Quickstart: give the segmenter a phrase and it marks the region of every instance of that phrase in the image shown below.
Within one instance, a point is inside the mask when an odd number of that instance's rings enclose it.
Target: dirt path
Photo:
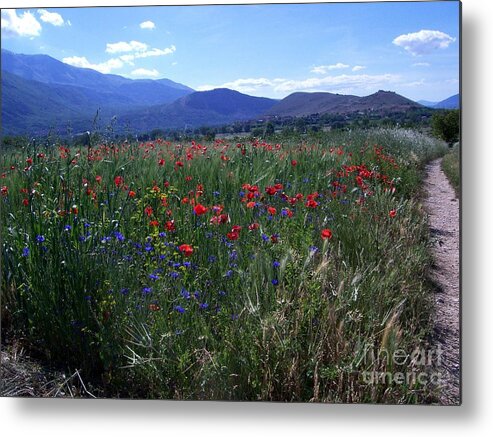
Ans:
[[[437,285],[437,291],[435,295],[435,302],[436,310],[434,332],[434,346],[441,348],[442,354],[439,363],[439,371],[442,375],[443,385],[441,391],[440,400],[443,405],[458,405],[460,401],[460,351],[459,300],[460,296],[459,283],[459,203],[454,190],[441,168],[441,160],[435,160],[427,166],[424,184],[427,195],[425,202],[425,207],[429,215],[429,222],[433,241],[434,267],[432,273],[432,279]]]

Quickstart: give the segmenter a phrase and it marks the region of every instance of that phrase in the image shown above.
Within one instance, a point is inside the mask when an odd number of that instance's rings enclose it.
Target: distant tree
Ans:
[[[273,123],[269,121],[265,126],[264,129],[263,133],[265,137],[272,136],[275,132],[275,128]]]
[[[432,116],[431,123],[432,131],[435,136],[442,139],[448,143],[451,144],[459,140],[460,128],[460,110],[449,110],[447,111],[443,111],[437,112]]]

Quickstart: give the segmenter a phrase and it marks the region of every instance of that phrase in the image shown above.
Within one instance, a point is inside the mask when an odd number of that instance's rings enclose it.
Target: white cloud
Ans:
[[[359,65],[355,65],[352,69],[353,72],[359,71],[367,68],[366,67],[366,66]]]
[[[131,72],[132,77],[133,76],[144,77],[155,77],[159,76],[159,72],[155,69],[149,70],[150,69],[139,68]]]
[[[18,16],[16,9],[3,9],[1,12],[1,27],[2,37],[11,37],[20,36],[35,37],[40,35],[42,27],[33,14],[29,11],[27,11]]]
[[[420,30],[419,32],[404,34],[397,37],[393,40],[393,44],[403,48],[414,56],[425,54],[437,49],[446,49],[450,44],[456,40],[456,39],[445,33],[437,30]]]
[[[312,73],[321,74],[325,74],[329,71],[339,69],[343,69],[351,67],[349,65],[338,62],[338,63],[330,65],[325,65],[317,66],[313,67],[311,71]]]
[[[147,44],[133,40],[129,42],[123,42],[123,41],[115,43],[106,43],[106,52],[111,54],[116,53],[127,52],[140,51],[144,51],[148,48]]]
[[[429,67],[430,65],[430,63],[426,62],[418,62],[413,64],[414,67]]]
[[[155,29],[155,24],[151,21],[146,21],[141,23],[140,24],[140,28],[143,29],[148,29],[150,30]]]
[[[389,84],[394,84],[400,82],[400,76],[392,74],[372,75],[363,74],[357,75],[351,75],[343,74],[343,75],[319,77],[314,77],[301,80],[292,80],[281,78],[272,79],[262,78],[255,78],[239,79],[219,85],[203,85],[196,88],[199,91],[203,91],[218,88],[229,88],[240,92],[247,93],[265,95],[286,95],[298,91],[326,91],[350,93],[358,91],[364,92],[371,90],[382,88]]]
[[[132,65],[134,64],[134,60],[142,58],[162,56],[170,55],[176,51],[176,47],[173,45],[164,49],[153,48],[149,50],[135,52],[135,53],[123,55],[119,57],[122,61]]]
[[[71,25],[70,21],[65,22],[63,18],[60,14],[54,12],[50,12],[46,10],[42,9],[38,9],[37,12],[40,16],[40,20],[46,23],[52,24],[54,26],[61,26],[65,25],[65,24],[69,26]]]
[[[72,56],[74,57],[67,57],[62,59],[63,62],[76,67],[92,69],[108,75],[112,70],[121,68],[124,64],[121,60],[117,58],[113,58],[106,61],[102,63],[96,64],[91,63],[84,57]]]

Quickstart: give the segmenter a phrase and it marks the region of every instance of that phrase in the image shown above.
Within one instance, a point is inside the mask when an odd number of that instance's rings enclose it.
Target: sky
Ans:
[[[154,79],[167,78],[201,91],[221,87],[227,87],[250,95],[281,98],[298,91],[310,92],[321,91],[362,96],[371,94],[381,89],[394,91],[414,100],[440,101],[459,92],[459,1],[438,1],[434,2],[391,2],[257,5],[55,8],[1,9],[1,48],[24,54],[46,54],[68,64],[137,79]]]

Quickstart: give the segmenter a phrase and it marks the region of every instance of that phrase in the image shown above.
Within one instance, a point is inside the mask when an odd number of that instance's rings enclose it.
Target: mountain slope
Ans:
[[[433,108],[442,109],[459,109],[460,107],[460,95],[456,94],[442,101],[435,104]]]
[[[369,96],[361,97],[350,95],[344,95],[320,92],[316,93],[293,93],[282,100],[269,110],[265,115],[282,117],[287,116],[293,117],[328,113],[347,114],[362,111],[369,111],[378,113],[396,111],[405,111],[410,109],[421,108],[421,105],[394,92],[386,91],[379,91]]]
[[[124,107],[132,106],[132,100],[123,96],[116,96],[110,93],[96,91],[76,86],[48,84],[24,79],[3,70],[2,75],[2,128],[4,134],[18,134],[29,133],[34,135],[46,133],[52,127],[64,128],[70,123],[75,131],[91,129],[93,119],[99,108],[104,108],[103,115],[106,120]],[[107,101],[113,102],[110,106]]]
[[[35,81],[51,85],[67,85],[85,88],[106,94],[109,100],[107,102],[109,106],[116,104],[123,98],[129,99],[134,105],[146,106],[171,102],[194,91],[193,89],[167,79],[155,80],[132,80],[117,75],[105,74],[90,69],[71,66],[46,55],[28,55],[18,54],[2,49],[1,54],[2,71],[6,71],[27,80]]]
[[[168,105],[155,106],[142,110],[132,111],[121,116],[121,121],[129,124],[138,131],[146,131],[158,128],[174,128],[197,127],[205,125],[214,125],[227,124],[236,121],[257,118],[270,109],[277,101],[272,99],[250,96],[228,89],[215,89],[210,91],[196,92],[181,98]]]

